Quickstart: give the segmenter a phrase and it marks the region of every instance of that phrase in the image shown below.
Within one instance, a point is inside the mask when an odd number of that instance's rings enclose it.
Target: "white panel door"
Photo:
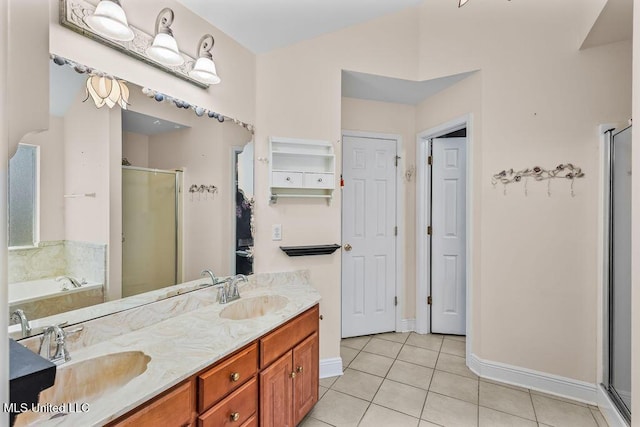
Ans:
[[[432,304],[431,309],[431,331],[435,333],[456,334],[465,335],[466,303],[465,245],[466,237],[465,223],[466,197],[466,167],[465,138],[445,138],[432,140],[432,240],[431,285]]]
[[[396,140],[391,140],[344,136],[343,141],[343,177],[344,181],[342,211],[342,337],[349,337],[391,331],[395,330],[395,286],[396,252],[395,248],[396,204]]]

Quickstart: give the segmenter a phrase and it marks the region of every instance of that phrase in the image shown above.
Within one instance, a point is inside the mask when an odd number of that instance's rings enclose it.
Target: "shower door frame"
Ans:
[[[612,390],[610,377],[613,362],[611,356],[613,340],[613,325],[612,318],[613,304],[611,280],[613,276],[613,171],[614,152],[613,141],[614,136],[632,127],[628,126],[623,128],[611,128],[605,131],[604,144],[604,206],[603,213],[604,217],[603,238],[604,246],[603,273],[603,329],[602,344],[603,348],[602,357],[602,381],[601,385],[612,404],[614,410],[618,412],[619,416],[625,420],[628,425],[631,421],[631,413],[616,391]]]
[[[175,272],[174,279],[176,285],[183,281],[182,254],[182,195],[183,169],[168,170],[131,166],[126,166],[122,165],[122,170],[130,170],[154,173],[160,173],[173,174],[175,178],[175,231]],[[124,249],[122,255],[124,258]]]

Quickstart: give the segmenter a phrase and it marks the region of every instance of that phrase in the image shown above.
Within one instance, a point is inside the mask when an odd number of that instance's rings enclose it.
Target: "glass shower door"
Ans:
[[[631,252],[631,177],[632,165],[631,152],[632,148],[631,127],[612,135],[610,149],[611,162],[610,167],[611,174],[610,191],[610,242],[609,265],[609,360],[608,391],[621,412],[629,421],[631,416]]]
[[[134,295],[177,284],[177,177],[175,172],[163,171],[156,171],[123,167],[122,173],[123,203],[123,252],[122,297]]]

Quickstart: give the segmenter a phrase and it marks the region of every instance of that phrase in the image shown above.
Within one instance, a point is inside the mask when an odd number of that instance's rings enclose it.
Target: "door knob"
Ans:
[[[352,250],[352,246],[351,245],[347,243],[347,244],[344,245],[344,249],[347,251],[351,251]]]

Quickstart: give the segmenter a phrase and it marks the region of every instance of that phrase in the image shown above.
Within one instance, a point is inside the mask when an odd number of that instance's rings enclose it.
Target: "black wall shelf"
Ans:
[[[331,254],[335,252],[341,246],[336,244],[331,244],[329,245],[322,245],[300,246],[280,246],[280,249],[286,253],[290,257],[302,256],[325,255]]]

